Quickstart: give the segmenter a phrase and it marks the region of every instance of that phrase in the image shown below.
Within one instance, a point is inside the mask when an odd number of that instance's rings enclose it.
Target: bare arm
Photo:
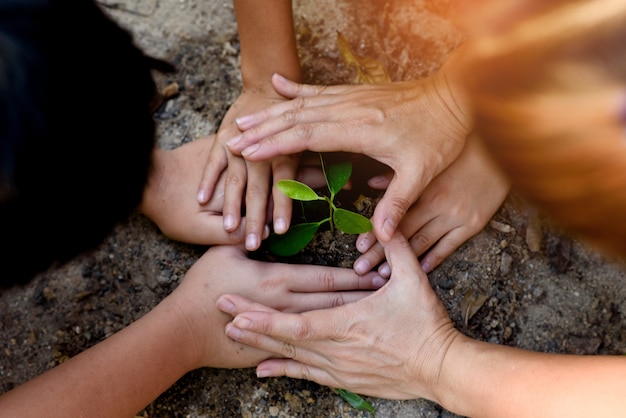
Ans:
[[[239,116],[256,112],[285,99],[272,88],[271,76],[276,72],[289,74],[296,79],[300,80],[300,68],[294,31],[291,0],[233,0],[238,27],[241,52],[241,71],[243,83],[243,92],[226,114],[218,131],[217,140],[208,156],[198,189],[198,203],[205,205],[215,192],[215,185],[221,174],[226,173],[226,186],[224,192],[224,229],[229,232],[238,231],[241,224],[241,207],[246,206],[245,244],[250,251],[259,247],[268,218],[272,218],[276,232],[283,233],[288,229],[291,216],[291,200],[280,193],[271,194],[273,184],[282,179],[294,179],[298,158],[294,156],[282,156],[260,163],[246,162],[240,157],[233,155],[225,145],[226,140],[240,133],[235,121]],[[268,214],[269,202],[273,203],[273,214]]]
[[[295,80],[300,81],[300,66],[297,53],[293,23],[292,4],[291,0],[233,0],[239,33],[241,53],[241,67],[244,89],[252,89],[259,88],[266,91],[266,93],[278,96],[271,85],[271,77],[274,73],[279,72]]]
[[[374,274],[364,277],[358,276],[350,269],[259,262],[248,259],[242,248],[235,246],[216,246],[205,253],[187,273],[181,284],[153,310],[121,331],[64,363],[0,397],[0,416],[21,417],[131,417],[189,371],[201,367],[237,368],[250,367],[269,357],[269,353],[242,345],[227,338],[222,332],[229,318],[214,307],[218,296],[226,292],[238,292],[268,305],[273,309],[296,312],[333,306],[356,301],[385,282]]]
[[[238,341],[288,358],[265,360],[257,366],[257,375],[261,377],[286,375],[295,378],[305,378],[327,386],[344,388],[362,394],[392,399],[426,398],[436,402],[452,412],[470,417],[619,417],[626,409],[626,359],[622,356],[581,356],[540,353],[473,340],[456,330],[418,263],[407,240],[397,234],[385,246],[386,256],[391,266],[391,279],[382,289],[359,301],[336,308],[296,314],[278,313],[236,295],[225,295],[218,300],[218,307],[235,318],[226,328],[226,334]]]

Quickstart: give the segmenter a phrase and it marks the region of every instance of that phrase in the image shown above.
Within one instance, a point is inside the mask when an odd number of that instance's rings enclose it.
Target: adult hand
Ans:
[[[215,302],[220,295],[233,292],[251,298],[275,310],[290,312],[299,312],[332,307],[354,302],[370,294],[386,282],[375,273],[365,276],[360,276],[350,269],[308,265],[297,265],[262,262],[249,259],[241,246],[215,246],[202,256],[187,273],[182,283],[171,295],[182,313],[180,325],[189,327],[194,340],[187,342],[196,346],[199,357],[194,367],[252,367],[262,360],[270,357],[269,353],[245,347],[229,339],[222,331],[230,318],[216,309]]]
[[[404,236],[411,237],[409,241],[416,255],[421,257],[421,266],[426,274],[437,266],[467,240],[483,229],[502,204],[510,188],[509,182],[489,156],[479,137],[473,134],[468,139],[460,156],[431,182],[405,215],[399,227]],[[356,247],[364,254],[355,261],[354,268],[357,273],[364,274],[384,260],[384,249],[373,233],[369,232],[358,236]],[[384,188],[389,182],[389,175],[371,179],[369,185],[374,188]],[[388,263],[383,263],[378,270],[383,277],[389,277],[390,271]]]
[[[458,156],[470,129],[469,117],[449,83],[447,72],[442,70],[434,76],[420,80],[374,85],[316,86],[294,83],[278,75],[273,75],[272,82],[277,92],[294,100],[283,102],[257,113],[238,118],[237,123],[243,133],[229,140],[228,145],[233,152],[242,155],[247,161],[260,161],[280,155],[286,155],[307,149],[320,152],[342,151],[365,154],[389,166],[395,173],[384,196],[375,210],[372,220],[376,236],[383,242],[390,238],[405,213],[429,182]]]
[[[312,380],[323,385],[342,388],[367,395],[393,399],[405,399],[422,397],[437,401],[435,392],[441,367],[448,348],[454,339],[461,334],[455,329],[445,310],[430,285],[427,277],[421,270],[410,244],[397,232],[391,241],[386,244],[386,256],[392,268],[391,280],[375,293],[358,301],[335,308],[295,314],[280,313],[238,295],[229,294],[219,298],[217,304],[221,310],[234,316],[233,320],[226,328],[226,334],[236,341],[273,353],[286,359],[270,359],[257,365],[257,376],[287,376]]]
[[[245,227],[245,243],[248,250],[256,250],[260,245],[261,239],[265,238],[266,220],[268,216],[268,203],[273,199],[273,217],[275,233],[283,233],[288,230],[292,211],[292,202],[286,195],[275,191],[270,195],[270,188],[281,179],[294,179],[298,162],[298,155],[278,156],[270,161],[258,162],[245,161],[239,156],[233,155],[226,146],[226,140],[241,133],[235,123],[235,119],[239,116],[263,109],[285,98],[272,91],[257,88],[255,89],[244,89],[240,96],[227,112],[218,131],[216,141],[212,144],[203,169],[197,195],[197,199],[201,206],[206,206],[215,193],[219,178],[225,173],[225,185],[223,191],[223,229],[240,236],[242,206],[245,207],[246,222]]]

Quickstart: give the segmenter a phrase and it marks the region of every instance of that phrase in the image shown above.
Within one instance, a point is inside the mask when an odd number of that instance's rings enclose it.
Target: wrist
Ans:
[[[474,126],[471,108],[471,102],[465,88],[465,77],[462,64],[465,58],[467,48],[460,46],[449,56],[435,76],[435,84],[438,94],[453,114],[456,120],[458,120],[461,127],[465,132],[466,136],[470,134]]]

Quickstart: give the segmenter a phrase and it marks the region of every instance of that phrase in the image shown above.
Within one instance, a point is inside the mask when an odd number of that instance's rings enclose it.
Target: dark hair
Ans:
[[[134,45],[131,35],[116,24],[91,0],[4,0],[0,6],[0,242],[0,287],[26,282],[56,261],[65,262],[76,255],[100,244],[118,222],[125,220],[139,204],[150,168],[152,151],[155,144],[155,127],[150,106],[157,93],[151,70],[171,71],[169,64],[148,57]]]

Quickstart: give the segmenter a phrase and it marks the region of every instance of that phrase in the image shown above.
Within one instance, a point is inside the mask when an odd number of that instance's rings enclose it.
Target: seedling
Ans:
[[[318,201],[327,201],[329,209],[329,216],[319,221],[302,223],[292,226],[284,235],[272,234],[269,240],[269,250],[273,253],[280,256],[289,256],[294,255],[301,251],[314,237],[322,224],[329,223],[331,232],[336,228],[347,234],[359,234],[373,230],[369,219],[357,213],[336,206],[334,201],[336,195],[346,184],[352,173],[352,165],[349,161],[329,166],[327,170],[320,154],[321,165],[329,191],[329,196],[320,196],[306,184],[293,180],[282,180],[277,183],[277,187],[280,191],[294,200],[305,202]]]

